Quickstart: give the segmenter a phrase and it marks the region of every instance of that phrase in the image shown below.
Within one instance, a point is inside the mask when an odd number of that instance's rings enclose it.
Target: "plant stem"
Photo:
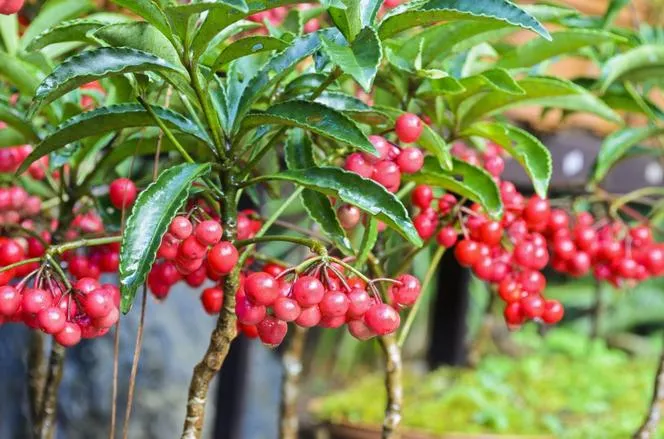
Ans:
[[[280,422],[280,439],[298,439],[299,422],[297,406],[299,391],[299,383],[303,367],[302,363],[302,359],[306,337],[307,329],[295,326],[288,350],[283,354],[282,361],[284,372],[281,393]]]
[[[411,309],[399,335],[398,343],[399,347],[403,347],[411,329],[422,302],[423,302],[424,296],[435,273],[436,273],[441,260],[447,248],[441,246],[437,250],[431,260],[429,268],[422,282],[421,292],[420,296]]]
[[[40,415],[39,411],[42,404],[42,394],[46,380],[46,370],[44,350],[44,334],[40,331],[30,331],[30,340],[27,359],[28,369],[28,390],[31,421],[34,426],[38,425],[38,419]]]
[[[385,384],[387,392],[387,402],[383,424],[381,439],[398,439],[400,436],[397,430],[401,420],[401,413],[403,401],[402,364],[401,350],[398,345],[394,334],[379,337],[379,342],[384,354],[385,358],[386,373]]]
[[[306,238],[287,235],[274,235],[270,236],[263,236],[235,242],[237,249],[260,243],[275,242],[287,242],[308,247],[315,253],[322,255],[327,253],[323,244],[315,240]]]
[[[53,341],[49,362],[48,373],[42,397],[42,403],[40,411],[41,415],[38,423],[39,439],[52,439],[56,425],[55,421],[57,409],[57,392],[62,378],[65,355],[66,351],[64,347]]]
[[[632,438],[636,439],[651,439],[655,438],[657,428],[664,410],[664,347],[659,362],[659,364],[655,379],[653,394],[646,418],[642,425]]]
[[[25,265],[37,262],[41,262],[42,258],[38,257],[36,258],[32,258],[23,260],[0,268],[0,273]]]

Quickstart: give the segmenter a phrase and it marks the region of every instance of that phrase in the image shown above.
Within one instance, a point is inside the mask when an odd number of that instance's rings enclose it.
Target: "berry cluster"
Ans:
[[[400,325],[399,308],[413,305],[419,296],[421,288],[418,278],[408,275],[403,275],[393,282],[389,290],[390,304],[383,303],[373,283],[368,285],[357,277],[346,278],[341,267],[333,263],[312,268],[308,274],[290,276],[290,271],[273,264],[266,265],[262,271],[254,272],[242,277],[235,307],[239,329],[248,336],[257,335],[265,345],[274,346],[279,345],[285,337],[290,322],[305,328],[319,326],[325,328],[338,328],[347,323],[350,334],[359,339],[366,340],[374,336],[393,333]],[[223,291],[217,287],[205,289],[201,296],[201,301],[208,314],[218,314],[223,306]]]
[[[39,214],[41,210],[41,199],[36,196],[32,196],[20,186],[12,186],[8,187],[0,187],[0,226],[10,224],[20,224],[24,221]]]
[[[95,279],[83,278],[76,282],[71,290],[67,290],[62,284],[49,276],[44,279],[39,277],[32,288],[26,287],[23,282],[16,286],[0,286],[0,322],[23,322],[28,326],[54,336],[55,341],[67,348],[79,343],[82,338],[96,338],[106,334],[119,318],[120,290],[115,286],[110,284],[100,285]]]
[[[32,151],[32,147],[29,145],[22,145],[5,148],[0,148],[0,173],[15,173],[25,159]],[[28,169],[28,174],[33,178],[37,180],[43,180],[46,176],[49,165],[49,159],[47,155],[29,165]]]

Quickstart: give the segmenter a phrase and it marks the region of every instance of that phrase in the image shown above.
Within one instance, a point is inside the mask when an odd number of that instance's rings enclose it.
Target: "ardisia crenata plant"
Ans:
[[[21,36],[16,15],[2,17],[0,129],[0,230],[0,320],[34,327],[30,359],[29,397],[35,437],[51,438],[55,423],[55,404],[66,348],[115,330],[117,354],[121,318],[141,296],[141,324],[136,344],[139,353],[148,291],[162,301],[179,281],[201,290],[202,311],[219,316],[207,350],[193,372],[181,438],[201,438],[209,386],[239,332],[272,347],[282,344],[290,328],[343,327],[360,340],[377,338],[385,355],[388,399],[382,437],[397,437],[402,402],[400,349],[418,312],[420,295],[434,276],[444,252],[452,247],[458,261],[492,286],[505,304],[505,322],[514,329],[530,320],[553,325],[564,317],[561,303],[544,298],[546,265],[578,277],[594,269],[596,277],[627,285],[664,272],[664,258],[647,225],[626,226],[614,212],[615,222],[553,208],[546,195],[553,167],[548,149],[535,137],[501,117],[507,110],[524,104],[590,113],[620,125],[622,118],[586,84],[538,74],[532,67],[568,53],[593,58],[631,45],[629,38],[603,28],[589,29],[574,10],[548,5],[519,7],[506,0],[416,0],[412,2],[329,0],[314,4],[283,0],[222,0],[182,4],[167,0],[114,0],[128,14],[104,13],[81,0],[49,0]],[[501,177],[508,156],[519,162],[532,179],[535,195],[525,195]],[[309,253],[294,263],[266,250],[274,241],[307,249]],[[436,248],[425,278],[409,275],[415,256],[425,248]],[[526,28],[536,39],[512,48],[502,39]],[[300,225],[283,220],[283,214],[300,202],[308,216]],[[47,361],[40,357],[44,333],[53,338],[47,376],[38,374]],[[278,208],[268,213],[261,209],[267,197],[281,200]],[[99,283],[101,273],[117,273],[118,285]],[[608,62],[604,90],[619,78]],[[298,432],[282,423],[282,437],[294,437]],[[7,0],[0,13],[14,13],[17,5]],[[555,23],[558,30],[551,35],[541,23]]]

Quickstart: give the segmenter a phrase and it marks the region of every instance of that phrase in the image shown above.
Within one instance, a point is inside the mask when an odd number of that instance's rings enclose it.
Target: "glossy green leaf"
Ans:
[[[251,36],[236,41],[232,43],[223,50],[215,61],[213,67],[214,70],[218,70],[222,66],[238,58],[266,51],[281,50],[285,49],[289,45],[281,39],[268,36]]]
[[[530,67],[549,59],[563,55],[573,55],[580,49],[585,47],[598,45],[610,42],[622,42],[626,41],[624,38],[606,31],[587,29],[570,29],[552,33],[552,41],[538,39],[534,39],[518,46],[517,48],[503,55],[496,65],[500,67],[509,69]]]
[[[341,112],[342,112],[354,120],[374,126],[384,124],[390,121],[390,117],[386,114],[366,104],[359,99],[341,92],[324,92],[314,101]]]
[[[365,264],[378,239],[378,222],[375,217],[369,217],[366,224],[362,240],[359,247],[358,255],[353,265],[359,269]]]
[[[591,183],[599,183],[604,179],[613,166],[619,162],[632,148],[651,137],[664,135],[664,128],[660,127],[648,126],[650,127],[627,128],[614,132],[605,139],[601,147],[595,163]]]
[[[217,10],[226,11],[229,18],[238,11],[243,13],[248,11],[248,6],[244,0],[218,0],[209,2],[193,2],[186,4],[177,4],[167,7],[165,11],[173,27],[182,39],[191,38],[187,34],[190,27],[200,14],[207,13],[213,13]],[[218,31],[223,31],[223,28],[219,28]]]
[[[497,219],[502,216],[503,206],[498,187],[492,176],[484,170],[453,157],[453,171],[443,170],[433,157],[427,157],[423,168],[417,173],[403,176],[405,180],[442,188],[478,203],[484,208],[491,217]]]
[[[458,111],[461,126],[463,127],[484,117],[521,105],[537,105],[591,113],[613,122],[621,123],[623,119],[598,98],[583,88],[569,81],[563,79],[550,77],[529,77],[518,81],[518,85],[526,92],[521,95],[515,95],[501,91],[494,91],[474,96],[461,103]]]
[[[407,210],[399,200],[382,186],[357,174],[334,167],[321,167],[298,170],[291,170],[267,177],[269,179],[287,181],[317,191],[326,195],[337,197],[342,201],[356,206],[393,228],[414,245],[421,246],[422,242],[410,219]]]
[[[350,45],[339,44],[324,37],[322,39],[324,49],[332,62],[341,68],[342,71],[352,76],[365,91],[370,92],[381,61],[382,55],[382,49],[380,41],[375,31],[371,27],[366,27],[360,31]]]
[[[129,73],[152,71],[157,72],[180,72],[179,68],[158,57],[149,53],[127,48],[100,48],[81,53],[70,58],[61,64],[48,76],[36,90],[35,97],[31,107],[31,113],[70,91],[90,82],[106,77]]]
[[[341,0],[339,5],[329,8],[328,12],[337,28],[341,31],[348,41],[353,41],[363,28],[373,26],[377,14],[384,0]]]
[[[181,164],[164,170],[155,181],[140,193],[133,207],[125,228],[121,246],[119,276],[122,299],[121,304],[121,309],[123,313],[129,312],[133,304],[138,288],[144,284],[148,274],[155,260],[157,251],[162,239],[174,217],[186,202],[193,183],[197,179],[210,172],[210,164]]]
[[[602,75],[600,79],[602,91],[605,91],[611,84],[620,79],[629,79],[634,76],[639,80],[650,79],[661,79],[661,72],[664,71],[664,45],[653,45],[640,46],[615,56],[606,62],[602,70]]]
[[[452,157],[448,147],[445,141],[432,127],[427,124],[423,124],[423,130],[419,140],[417,142],[418,145],[434,155],[438,161],[440,166],[446,169],[453,169]],[[393,108],[383,107],[375,107],[379,110],[387,114],[395,121],[404,111]]]
[[[526,94],[524,90],[512,76],[505,70],[501,68],[495,68],[484,71],[480,75],[486,82],[497,90],[510,94],[517,95],[521,95]]]
[[[328,197],[318,192],[306,188],[301,195],[301,201],[303,206],[312,220],[316,222],[320,227],[333,241],[338,248],[345,254],[353,254],[352,246],[339,222],[335,211]],[[314,159],[312,143],[303,130],[299,129],[295,129],[290,132],[285,147],[285,159],[289,169],[304,169],[318,166]]]
[[[29,51],[39,50],[49,45],[65,42],[70,42],[74,41],[88,43],[94,43],[94,40],[88,37],[88,33],[109,24],[98,20],[82,19],[63,22],[46,30],[32,40],[26,49]]]
[[[87,12],[93,10],[94,6],[90,0],[48,0],[26,30],[21,39],[21,47],[25,49],[32,41],[36,37],[46,30],[68,20],[78,17]]]
[[[228,4],[231,2],[202,3],[191,5],[205,5],[209,10],[206,19],[200,27],[193,41],[192,47],[194,59],[200,56],[219,32],[223,31],[226,27],[253,14],[270,9],[293,4],[306,2],[304,0],[248,0],[246,3],[247,9],[241,8],[236,5]]]
[[[508,0],[492,0],[488,1],[466,0],[431,0],[415,10],[408,10],[398,14],[387,16],[380,25],[379,30],[380,39],[386,39],[398,33],[416,26],[421,26],[443,21],[469,19],[479,21],[497,21],[531,30],[548,39],[550,38],[548,31],[532,16]]]
[[[77,115],[67,120],[44,139],[30,154],[23,162],[17,173],[23,173],[30,164],[41,157],[61,148],[70,143],[83,138],[126,128],[131,128],[155,126],[156,122],[140,104],[121,104],[108,107],[103,107]],[[174,129],[192,136],[211,146],[212,142],[204,131],[190,120],[171,110],[161,107],[153,106],[154,111],[165,124]]]
[[[8,126],[13,128],[20,133],[31,143],[39,142],[40,138],[34,127],[30,121],[26,120],[20,112],[11,107],[8,103],[0,102],[0,121],[4,122]]]
[[[534,136],[528,132],[512,125],[492,122],[478,122],[461,133],[462,137],[478,136],[493,141],[501,146],[515,159],[522,165],[531,179],[536,192],[541,198],[546,198],[549,185],[553,171],[551,154],[547,148]]]
[[[243,86],[241,94],[235,99],[231,99],[229,94],[229,117],[231,125],[235,125],[249,110],[251,106],[265,90],[285,75],[295,65],[318,50],[321,45],[320,35],[330,39],[342,37],[336,29],[327,29],[302,36],[293,40],[287,48],[270,59],[267,64],[257,71],[253,77]]]
[[[113,0],[114,3],[127,9],[139,16],[159,30],[163,35],[172,40],[172,29],[167,17],[163,10],[159,7],[157,3],[151,0]]]
[[[299,127],[316,133],[320,135],[349,145],[359,150],[373,154],[377,154],[376,150],[365,134],[361,131],[353,121],[341,113],[318,103],[301,100],[292,100],[274,105],[262,113],[252,113],[246,116],[243,123],[244,128],[252,128],[260,125],[271,124]]]
[[[117,23],[109,24],[94,32],[93,36],[112,47],[124,47],[138,50],[149,53],[157,57],[162,59],[184,71],[186,69],[182,65],[177,51],[166,37],[152,25],[146,22],[131,22],[127,23]]]

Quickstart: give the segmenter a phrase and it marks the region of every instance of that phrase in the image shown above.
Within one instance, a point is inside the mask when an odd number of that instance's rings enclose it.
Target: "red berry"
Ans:
[[[432,237],[435,233],[438,221],[438,219],[429,215],[425,213],[420,213],[413,219],[413,223],[419,235],[422,239],[426,240]]]
[[[255,325],[265,318],[267,312],[265,306],[259,305],[255,305],[249,301],[250,300],[243,296],[237,298],[235,311],[239,322],[246,325]]]
[[[205,310],[208,314],[213,315],[219,314],[222,308],[224,295],[223,290],[220,288],[214,287],[216,288],[208,288],[204,290],[201,295],[200,299]]]
[[[547,300],[544,305],[544,311],[542,315],[542,319],[545,323],[549,324],[553,324],[557,323],[563,319],[564,313],[564,309],[560,302],[553,300]]]
[[[455,256],[458,262],[463,266],[469,267],[475,264],[479,259],[481,255],[480,251],[480,247],[478,243],[472,240],[464,239],[457,244],[455,250]]]
[[[406,274],[400,276],[396,279],[401,284],[395,284],[392,288],[393,297],[395,302],[403,306],[411,306],[415,304],[421,293],[421,285],[419,280],[414,276]]]
[[[375,333],[367,326],[363,320],[353,320],[348,323],[348,329],[351,335],[359,340],[364,341],[368,340],[375,336]]]
[[[498,289],[498,293],[502,300],[508,303],[516,302],[520,300],[522,296],[522,292],[519,284],[511,277],[507,277],[500,282]]]
[[[70,322],[66,322],[62,330],[55,335],[55,341],[61,345],[65,347],[70,347],[74,346],[80,342],[82,334],[81,335],[81,330],[78,324]]]
[[[274,303],[272,307],[275,316],[281,320],[286,322],[290,322],[294,321],[299,317],[301,312],[301,308],[296,300],[286,297],[279,297]]]
[[[426,185],[418,185],[413,191],[411,198],[413,204],[421,209],[429,208],[433,199],[433,191],[431,187]]]
[[[287,323],[273,316],[266,316],[262,321],[257,324],[258,333],[262,342],[268,346],[275,347],[282,343],[287,333],[288,328]]]
[[[112,308],[110,312],[106,316],[99,318],[93,320],[93,326],[100,330],[104,330],[110,328],[115,325],[118,321],[120,316],[119,310],[116,308]],[[104,335],[103,333],[100,333],[99,336]]]
[[[370,308],[365,315],[364,319],[366,324],[372,331],[378,335],[386,335],[396,331],[400,324],[400,317],[398,312],[394,308],[389,305],[381,303],[378,303]]]
[[[183,241],[180,246],[178,250],[178,258],[181,258],[185,260],[190,260],[203,259],[206,253],[207,249],[206,245],[199,242],[194,236],[190,236]]]
[[[381,161],[376,164],[371,178],[378,183],[382,185],[389,190],[395,191],[391,189],[398,189],[401,181],[401,172],[397,164],[391,161]]]
[[[346,170],[356,173],[361,176],[366,178],[370,178],[373,174],[374,169],[372,164],[367,162],[361,153],[353,153],[346,158],[345,167]]]
[[[322,283],[317,279],[311,276],[304,276],[297,279],[293,285],[292,294],[294,299],[297,300],[302,308],[309,308],[320,303],[325,294],[325,289]]]
[[[169,227],[169,231],[176,239],[183,240],[189,237],[193,232],[193,226],[191,222],[187,217],[183,216],[178,216],[174,218]]]
[[[457,242],[458,234],[455,228],[450,226],[442,228],[438,233],[436,239],[438,244],[443,247],[449,248],[453,246]]]
[[[542,316],[544,309],[544,301],[541,296],[537,295],[532,295],[522,298],[520,302],[522,312],[527,318],[534,319]]]
[[[423,129],[423,124],[421,120],[417,115],[410,113],[405,113],[398,117],[395,123],[395,131],[400,141],[406,143],[416,142],[419,138]]]
[[[371,298],[367,292],[364,288],[354,288],[348,293],[349,305],[348,311],[347,316],[348,314],[349,319],[359,319],[363,317],[365,313],[369,310],[373,303]]]
[[[22,308],[25,313],[36,314],[52,305],[53,301],[50,293],[42,289],[36,289],[28,289],[24,291],[22,301]]]
[[[261,272],[257,272],[248,276],[245,281],[244,288],[246,296],[251,302],[257,305],[262,305],[269,306],[279,297],[280,287],[276,279],[267,273]]]
[[[522,287],[524,291],[533,294],[538,294],[545,290],[546,284],[546,279],[542,273],[538,271],[534,270],[525,270],[520,273],[519,279]]]
[[[523,213],[523,216],[530,227],[543,223],[547,223],[550,215],[550,206],[548,200],[535,196],[528,201]]]
[[[493,276],[493,272],[494,260],[489,256],[481,255],[477,262],[471,267],[473,271],[478,278],[485,281],[491,281]]]
[[[388,158],[391,146],[387,140],[381,136],[371,135],[369,139],[377,151],[377,155],[366,153],[361,154],[367,162],[373,164],[383,160],[387,160]]]
[[[503,172],[505,168],[505,162],[503,158],[497,155],[495,156],[489,157],[485,159],[484,167],[491,175],[495,177],[499,177]]]
[[[524,323],[526,319],[521,306],[520,302],[512,302],[507,305],[504,311],[504,317],[506,322],[509,327],[518,327]]]
[[[355,228],[360,221],[361,217],[361,213],[360,209],[355,206],[351,205],[342,205],[337,211],[338,218],[341,225],[344,229],[349,230]]]
[[[196,238],[199,242],[205,246],[211,246],[217,244],[221,239],[223,233],[223,229],[221,225],[216,221],[211,220],[207,220],[198,224],[194,230],[194,234]]]
[[[345,315],[349,308],[349,299],[342,291],[327,291],[319,305],[319,307],[321,314],[324,318],[331,317],[339,317]]]
[[[231,242],[223,241],[211,248],[208,254],[208,261],[210,268],[221,275],[225,275],[231,272],[237,263],[239,258],[239,255],[237,250]]]
[[[113,307],[112,299],[105,288],[99,288],[83,296],[83,309],[88,316],[93,319],[104,317],[108,315]]]
[[[399,168],[402,173],[414,173],[419,171],[423,167],[424,163],[424,155],[419,148],[404,148],[397,159],[397,164]]]
[[[0,289],[0,315],[3,315],[7,317],[13,316],[18,310],[22,300],[22,296],[14,287],[10,286],[2,286]]]
[[[117,209],[121,209],[129,207],[133,204],[137,196],[137,189],[133,181],[126,178],[119,178],[112,182],[109,187],[109,195],[111,204]]]
[[[503,233],[503,228],[500,222],[494,221],[485,221],[480,227],[480,237],[481,241],[490,246],[498,245],[502,239]]]
[[[301,312],[299,317],[294,322],[299,326],[305,328],[310,328],[316,326],[320,323],[322,316],[319,307],[315,305],[308,308],[304,308]]]
[[[66,323],[66,317],[64,312],[57,307],[49,307],[39,312],[37,316],[40,328],[47,334],[56,334],[63,330]]]

